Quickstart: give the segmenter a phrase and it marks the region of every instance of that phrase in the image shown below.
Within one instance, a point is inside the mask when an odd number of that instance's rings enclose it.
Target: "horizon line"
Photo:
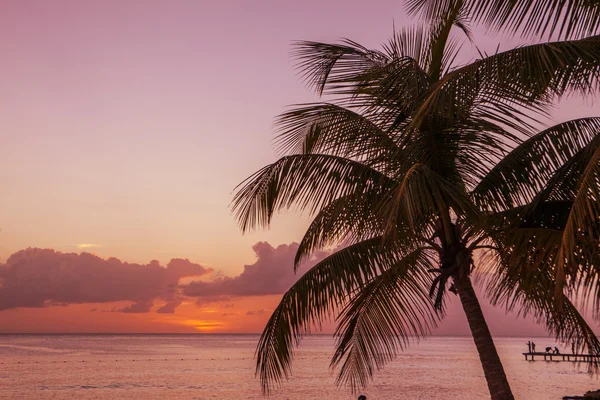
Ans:
[[[91,336],[110,335],[120,335],[124,336],[147,335],[176,336],[194,336],[198,335],[209,336],[229,335],[246,336],[259,336],[263,333],[250,333],[228,332],[222,332],[218,333],[212,332],[196,332],[192,333],[178,332],[173,333],[157,332],[0,332],[0,336],[7,335],[65,335],[87,335]],[[469,334],[441,335],[433,334],[426,337],[421,337],[416,341],[425,340],[432,337],[461,338],[471,338],[473,337]],[[517,335],[513,336],[509,335],[491,335],[495,338],[554,338],[550,335],[546,336],[540,335],[526,335],[528,336]],[[334,334],[320,333],[302,335],[303,337],[320,336],[334,337]]]

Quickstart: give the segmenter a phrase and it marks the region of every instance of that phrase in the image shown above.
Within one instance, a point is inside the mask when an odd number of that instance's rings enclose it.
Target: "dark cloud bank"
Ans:
[[[118,309],[92,309],[96,311],[132,313],[146,313],[153,310],[155,300],[160,298],[162,306],[154,311],[160,313],[174,313],[184,298],[192,298],[200,305],[225,300],[223,316],[239,315],[233,311],[235,298],[243,296],[258,296],[284,293],[304,272],[327,254],[321,253],[311,262],[304,266],[295,274],[293,270],[293,260],[298,247],[297,243],[275,247],[265,242],[260,242],[253,246],[257,258],[255,263],[244,266],[243,272],[235,277],[225,277],[221,274],[185,259],[173,259],[165,267],[154,261],[144,265],[125,263],[115,258],[103,259],[87,253],[69,254],[40,249],[26,249],[13,254],[5,264],[0,264],[0,311],[22,307],[67,306],[71,304],[129,301],[131,305]],[[507,335],[524,334],[544,335],[544,329],[532,321],[506,315],[503,309],[491,307],[486,301],[481,301],[490,327],[494,334]],[[457,300],[451,297],[447,317],[438,330],[438,334],[469,335],[468,325]],[[209,281],[196,280],[185,285],[180,283],[181,279],[191,277],[213,278]],[[258,316],[268,314],[268,310],[260,309],[246,312],[245,316]]]
[[[22,307],[42,307],[59,304],[104,303],[120,301],[131,301],[131,305],[113,311],[128,313],[150,313],[156,298],[167,302],[155,312],[162,313],[173,313],[185,296],[195,298],[198,304],[230,299],[241,296],[255,296],[271,294],[280,294],[286,291],[311,264],[294,274],[293,260],[299,244],[281,245],[275,248],[266,242],[260,242],[253,246],[257,259],[254,264],[244,266],[244,272],[233,278],[220,276],[210,282],[195,281],[183,286],[178,282],[185,277],[206,277],[214,271],[184,259],[173,259],[165,267],[154,261],[143,265],[126,263],[114,258],[104,259],[88,253],[63,253],[52,250],[32,248],[20,251],[10,256],[5,265],[0,263],[0,310]],[[251,315],[259,315],[263,309]]]
[[[161,310],[166,313],[174,308],[180,303],[178,283],[181,278],[207,275],[213,271],[184,259],[172,259],[165,268],[155,261],[143,265],[126,263],[115,258],[103,259],[88,253],[77,254],[57,252],[53,250],[31,248],[12,254],[4,265],[0,265],[0,310],[21,307],[42,307],[59,303],[65,304],[98,303],[121,301],[130,301],[134,304],[116,311],[131,313],[148,312],[153,305],[153,300],[159,298],[168,302]]]
[[[252,246],[258,260],[253,264],[244,266],[244,270],[238,277],[221,277],[210,282],[193,282],[183,288],[183,294],[194,297],[200,297],[200,302],[204,297],[229,296],[248,296],[278,294],[282,294],[316,261],[325,257],[327,253],[319,253],[313,262],[302,265],[295,275],[293,271],[293,261],[299,244],[281,245],[275,248],[266,242],[260,242]]]

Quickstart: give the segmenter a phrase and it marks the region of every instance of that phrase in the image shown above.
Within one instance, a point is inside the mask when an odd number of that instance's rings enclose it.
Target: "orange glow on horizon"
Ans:
[[[184,301],[173,314],[162,314],[155,311],[164,305],[164,301],[156,301],[151,311],[147,313],[126,313],[114,311],[132,304],[127,302],[72,304],[68,306],[56,305],[38,308],[21,308],[2,311],[2,322],[0,326],[0,332],[13,333],[199,333],[260,333],[280,298],[279,294],[268,296],[240,297],[226,301],[207,304],[199,306],[191,300]]]
[[[190,326],[197,330],[201,332],[209,332],[214,331],[223,326],[221,322],[216,321],[200,320],[186,320],[181,324],[185,326]]]

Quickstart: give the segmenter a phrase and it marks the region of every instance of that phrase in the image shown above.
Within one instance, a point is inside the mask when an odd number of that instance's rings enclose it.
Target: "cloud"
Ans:
[[[163,313],[170,314],[174,313],[176,308],[182,303],[182,300],[177,299],[177,300],[170,301],[161,307],[155,312],[159,313]]]
[[[145,313],[150,312],[151,309],[153,305],[153,301],[140,301],[142,302],[137,302],[129,306],[127,306],[123,308],[118,309],[115,311],[126,313]]]
[[[155,302],[162,305],[155,312],[165,314],[173,314],[186,297],[191,298],[200,306],[217,302],[225,303],[222,307],[226,309],[235,307],[233,300],[243,296],[256,296],[282,294],[311,266],[329,253],[318,252],[315,259],[300,268],[296,274],[293,270],[293,261],[299,245],[295,243],[274,247],[266,242],[260,242],[252,246],[257,258],[253,264],[245,265],[242,273],[234,277],[227,276],[181,258],[172,259],[165,267],[154,260],[147,264],[125,263],[116,258],[103,259],[88,253],[63,253],[48,249],[29,248],[11,255],[5,264],[0,264],[0,310],[22,307],[41,307],[87,303],[106,303],[129,300],[130,305],[96,310],[105,312],[146,313],[151,311]],[[210,281],[188,280],[209,274],[215,278]],[[265,312],[259,310],[251,313]]]
[[[268,312],[266,311],[268,310],[262,309],[259,310],[249,311],[245,314],[248,316],[251,316],[262,315]]]
[[[183,294],[187,296],[198,297],[198,302],[206,301],[214,297],[233,296],[256,296],[278,294],[282,294],[311,266],[325,257],[328,253],[318,252],[312,261],[302,266],[295,274],[293,270],[293,261],[298,248],[298,243],[282,244],[275,248],[266,242],[259,242],[253,246],[257,259],[255,263],[244,266],[244,271],[236,277],[220,277],[210,282],[195,281],[183,286]]]
[[[103,308],[95,304],[89,312],[106,313],[146,313],[152,310],[154,303],[161,305],[155,312],[166,314],[173,314],[187,296],[201,306],[215,301],[223,304],[212,309],[216,315],[234,322],[245,314],[250,321],[265,318],[270,311],[263,309],[234,312],[238,306],[234,303],[242,296],[254,296],[282,294],[310,267],[329,254],[320,251],[313,260],[305,265],[295,274],[293,270],[293,260],[298,247],[297,243],[274,247],[264,241],[253,246],[257,261],[244,267],[242,273],[234,277],[227,277],[185,259],[174,259],[165,266],[161,266],[158,261],[142,264],[125,263],[115,258],[103,259],[88,253],[76,254],[66,254],[51,250],[33,249],[22,250],[10,256],[5,265],[0,263],[0,311],[20,307],[43,307],[87,303],[106,303],[126,301],[132,303],[126,306],[109,304]],[[492,307],[482,298],[482,306],[492,333],[500,335],[540,335],[545,331],[531,319],[524,320],[512,314],[505,315],[505,309]],[[458,298],[451,296],[444,323],[436,330],[436,334],[454,335],[470,333]],[[220,326],[218,321],[186,320],[187,325],[203,329],[214,329]],[[182,284],[197,276],[209,276],[215,280],[205,282],[195,281],[188,284]]]
[[[28,248],[11,255],[5,264],[0,264],[0,310],[22,307],[43,307],[54,304],[100,303],[122,301],[130,301],[134,304],[114,311],[131,313],[150,311],[153,300],[159,298],[167,301],[167,305],[161,307],[162,312],[170,312],[180,304],[180,290],[178,284],[181,278],[208,275],[212,270],[184,259],[174,259],[165,267],[154,261],[147,264],[126,263],[114,258],[104,259],[88,253],[63,253],[47,249]]]

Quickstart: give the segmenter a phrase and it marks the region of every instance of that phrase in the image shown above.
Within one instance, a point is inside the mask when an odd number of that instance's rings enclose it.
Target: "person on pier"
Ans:
[[[555,345],[553,353],[556,354],[560,354],[560,351],[559,350]]]
[[[528,352],[531,353],[532,351],[532,343],[533,342],[529,341],[526,343],[528,346]]]
[[[535,353],[535,344],[532,340],[531,345],[531,352],[534,353]]]

